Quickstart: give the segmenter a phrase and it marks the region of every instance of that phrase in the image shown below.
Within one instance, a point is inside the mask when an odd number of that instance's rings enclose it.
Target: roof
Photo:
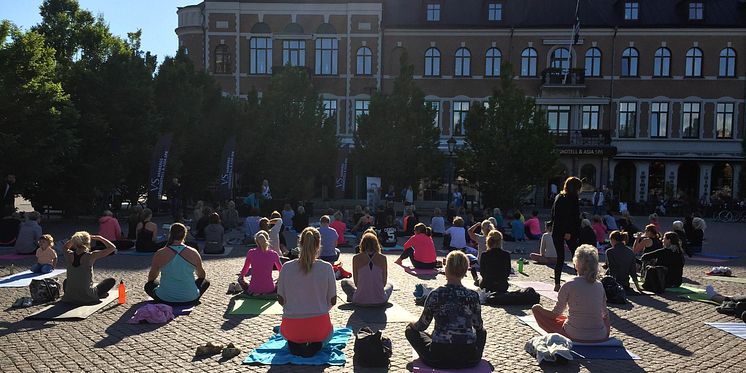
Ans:
[[[537,28],[568,27],[574,24],[576,0],[382,0],[384,4],[383,27],[396,28]],[[629,0],[579,0],[579,17],[583,28],[592,27],[669,28],[706,27],[741,28],[746,27],[746,0],[704,0],[704,21],[689,21],[689,0],[638,0],[639,8],[639,21],[624,21],[624,3]],[[489,3],[502,3],[502,20],[496,22],[487,20],[487,8]],[[427,4],[440,4],[440,21],[428,22],[425,18]]]

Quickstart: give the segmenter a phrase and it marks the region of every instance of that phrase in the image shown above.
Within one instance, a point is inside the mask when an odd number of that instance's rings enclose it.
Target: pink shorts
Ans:
[[[289,318],[283,317],[280,328],[280,332],[283,337],[289,341],[297,343],[322,342],[326,340],[332,332],[333,329],[329,314],[325,314],[319,316],[307,318]]]

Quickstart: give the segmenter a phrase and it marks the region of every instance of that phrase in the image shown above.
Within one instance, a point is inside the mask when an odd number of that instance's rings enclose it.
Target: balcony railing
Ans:
[[[581,86],[585,84],[584,69],[580,68],[567,69],[557,68],[547,68],[542,71],[542,85],[549,86]]]
[[[587,129],[585,130],[573,130],[561,133],[555,133],[555,143],[558,145],[587,146],[607,146],[611,144],[610,130],[599,130]]]

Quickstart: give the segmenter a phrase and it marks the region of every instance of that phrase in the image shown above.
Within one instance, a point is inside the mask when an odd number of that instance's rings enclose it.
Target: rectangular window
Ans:
[[[629,1],[625,3],[625,20],[638,20],[639,18],[639,3],[636,1]]]
[[[452,132],[453,136],[463,136],[465,132],[464,124],[467,117],[470,106],[470,101],[453,101],[453,125]]]
[[[733,139],[734,108],[734,103],[718,103],[716,107],[716,137],[719,139]]]
[[[284,40],[283,43],[283,66],[298,66],[302,67],[305,66],[305,40]]]
[[[440,102],[438,101],[426,101],[425,104],[432,108],[435,113],[435,114],[433,118],[433,126],[437,128],[441,127],[440,126]]]
[[[650,128],[650,137],[667,137],[668,121],[668,103],[662,102],[652,102],[651,105]]]
[[[255,37],[250,39],[250,74],[271,74],[272,54],[272,39],[268,37]]]
[[[440,19],[440,4],[427,4],[427,21],[439,21]]]
[[[488,6],[488,20],[491,21],[501,21],[502,19],[502,4],[498,3],[490,3]]]
[[[338,40],[335,38],[317,38],[315,44],[315,75],[336,75],[338,70]]]
[[[691,1],[689,4],[689,20],[703,20],[704,7],[704,3],[702,1],[698,1],[694,0],[696,1]]]
[[[600,121],[600,105],[582,105],[582,130],[598,130]]]
[[[682,136],[685,138],[699,138],[700,118],[700,103],[683,103],[682,116]]]
[[[619,137],[628,138],[634,138],[636,133],[636,124],[637,104],[634,102],[619,102],[619,129],[618,131]]]
[[[570,105],[548,105],[546,111],[547,109],[547,124],[551,133],[558,135],[567,135],[569,132],[570,110]]]
[[[370,101],[368,100],[356,100],[355,103],[355,119],[354,117],[355,130],[356,130],[359,122],[359,118],[364,115],[368,115],[369,113],[369,109]]]
[[[324,115],[327,121],[334,123],[336,123],[337,111],[337,99],[324,99],[322,102],[323,107]]]

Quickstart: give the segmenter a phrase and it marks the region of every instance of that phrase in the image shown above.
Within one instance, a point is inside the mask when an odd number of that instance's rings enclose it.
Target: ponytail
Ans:
[[[172,245],[177,242],[181,242],[185,239],[187,231],[186,226],[180,223],[175,223],[171,225],[167,242],[167,246]]]
[[[300,251],[298,260],[301,268],[304,274],[308,274],[312,269],[312,267],[319,253],[320,237],[319,231],[313,227],[307,227],[302,232],[300,238]]]
[[[425,232],[424,232],[427,236],[431,237],[432,235],[432,231],[431,227],[426,227]]]

